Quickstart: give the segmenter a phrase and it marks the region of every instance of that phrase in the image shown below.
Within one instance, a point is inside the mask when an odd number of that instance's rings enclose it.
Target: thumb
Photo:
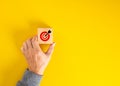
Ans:
[[[53,52],[55,44],[56,43],[52,43],[49,47],[49,48],[46,53],[47,56],[51,56]]]

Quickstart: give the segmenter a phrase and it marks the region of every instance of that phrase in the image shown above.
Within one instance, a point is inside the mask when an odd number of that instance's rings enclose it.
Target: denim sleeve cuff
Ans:
[[[35,74],[35,73],[30,71],[27,69],[24,74],[22,80],[17,83],[22,85],[16,85],[19,86],[39,86],[40,82],[41,78],[42,80],[42,75]]]

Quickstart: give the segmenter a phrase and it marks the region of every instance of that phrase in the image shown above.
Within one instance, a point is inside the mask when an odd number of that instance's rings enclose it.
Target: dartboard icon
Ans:
[[[48,32],[46,31],[41,32],[40,37],[41,40],[44,41],[48,41],[50,37],[50,34],[48,34],[52,32],[49,30]]]

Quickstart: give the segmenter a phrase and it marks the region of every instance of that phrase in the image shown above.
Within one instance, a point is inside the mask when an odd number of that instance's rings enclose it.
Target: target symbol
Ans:
[[[40,39],[43,41],[45,41],[49,40],[51,31],[49,29],[48,33],[47,31],[43,31],[40,35]]]

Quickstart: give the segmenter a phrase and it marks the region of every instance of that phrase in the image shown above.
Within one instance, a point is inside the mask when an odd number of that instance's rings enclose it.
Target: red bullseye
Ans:
[[[50,34],[47,34],[49,33],[45,31],[40,34],[40,38],[42,41],[46,41],[49,40],[50,36]]]

